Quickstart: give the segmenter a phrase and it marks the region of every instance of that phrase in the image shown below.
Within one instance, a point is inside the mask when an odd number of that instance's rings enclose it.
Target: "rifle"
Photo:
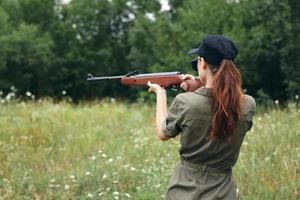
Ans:
[[[177,71],[173,72],[148,73],[144,74],[140,74],[136,71],[133,72],[130,72],[125,75],[117,76],[116,76],[95,77],[91,74],[87,74],[87,81],[99,81],[104,80],[121,79],[121,84],[128,86],[147,86],[148,80],[152,83],[159,84],[161,87],[168,88],[170,87],[177,90],[182,82],[186,82],[188,85],[188,91],[194,91],[203,85],[200,81],[199,79],[192,80],[190,79],[186,80],[182,80],[183,73]]]

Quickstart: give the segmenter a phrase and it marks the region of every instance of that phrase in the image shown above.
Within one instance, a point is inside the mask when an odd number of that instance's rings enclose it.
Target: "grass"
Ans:
[[[179,158],[177,152],[179,145],[178,138],[167,142],[160,142],[155,135],[154,119],[155,113],[153,106],[141,104],[128,104],[116,102],[95,102],[76,105],[64,102],[54,103],[48,100],[41,101],[0,104],[0,199],[162,199],[171,174]],[[242,199],[250,200],[255,199],[286,199],[295,200],[300,198],[300,181],[299,177],[300,169],[300,112],[293,103],[284,109],[275,109],[265,112],[261,111],[255,116],[253,128],[247,135],[243,144],[238,162],[234,169],[234,175],[238,186],[242,194]]]

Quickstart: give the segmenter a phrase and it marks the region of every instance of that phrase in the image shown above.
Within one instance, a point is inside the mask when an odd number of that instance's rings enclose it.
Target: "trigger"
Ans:
[[[171,88],[171,90],[176,91],[180,90],[179,89],[179,86],[177,85],[172,85]]]

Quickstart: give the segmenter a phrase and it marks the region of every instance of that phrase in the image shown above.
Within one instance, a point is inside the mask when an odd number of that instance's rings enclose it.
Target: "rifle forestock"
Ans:
[[[134,76],[130,76],[121,78],[121,82],[123,85],[132,86],[130,85],[139,86],[147,86],[148,81],[159,85],[162,87],[167,88],[173,86],[177,86],[181,84],[182,82],[186,82],[188,85],[188,91],[194,91],[203,85],[201,83],[198,78],[194,80],[188,79],[190,80],[183,80],[182,78],[182,74],[178,73],[174,73],[170,72],[170,74],[166,73],[148,74],[150,75],[144,74]]]

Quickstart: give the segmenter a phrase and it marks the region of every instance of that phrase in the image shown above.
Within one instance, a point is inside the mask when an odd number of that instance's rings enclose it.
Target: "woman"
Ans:
[[[174,137],[181,133],[181,147],[179,153],[181,159],[172,176],[166,194],[166,199],[190,200],[199,199],[211,200],[218,199],[238,199],[238,193],[232,175],[232,168],[237,161],[241,145],[246,132],[250,130],[252,125],[252,120],[255,110],[255,100],[250,96],[243,94],[241,86],[241,76],[233,61],[238,53],[238,49],[234,43],[226,37],[219,35],[209,35],[204,38],[199,48],[190,50],[188,54],[198,54],[197,60],[192,61],[193,69],[198,71],[199,79],[205,85],[193,92],[188,92],[177,95],[168,111],[167,110],[167,102],[166,91],[157,84],[148,83],[150,92],[156,93],[157,98],[156,117],[156,128],[158,137],[164,141]],[[182,79],[196,79],[191,75],[185,75]],[[188,86],[184,81],[180,86],[187,91]]]

